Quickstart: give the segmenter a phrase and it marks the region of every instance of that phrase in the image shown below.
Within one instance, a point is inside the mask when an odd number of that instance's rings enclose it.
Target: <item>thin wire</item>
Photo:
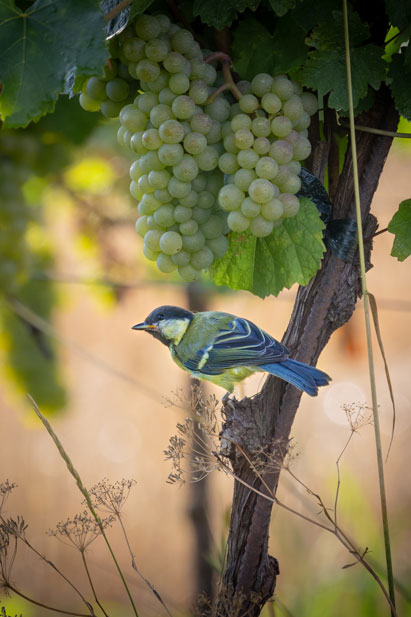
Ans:
[[[381,440],[374,363],[372,347],[371,326],[369,307],[369,301],[366,280],[365,258],[363,238],[361,210],[356,143],[353,100],[349,37],[347,0],[343,0],[344,26],[345,49],[346,54],[347,81],[350,127],[350,136],[352,152],[354,190],[358,236],[358,245],[360,261],[361,278],[366,334],[372,402],[375,435],[382,516],[389,591],[390,600],[395,608],[395,593],[388,520],[388,513],[384,477],[384,469]],[[394,614],[391,608],[391,614]]]

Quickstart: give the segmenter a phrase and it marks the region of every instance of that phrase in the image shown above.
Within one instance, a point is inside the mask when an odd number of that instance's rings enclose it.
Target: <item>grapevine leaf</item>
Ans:
[[[391,255],[395,257],[400,261],[404,261],[411,253],[411,199],[408,199],[401,202],[398,210],[394,215],[388,226],[388,231],[395,235],[394,243],[392,248]]]
[[[282,225],[266,238],[257,238],[248,233],[243,234],[231,233],[229,237],[229,247],[227,253],[211,267],[210,274],[216,284],[249,291],[263,298],[270,294],[277,295],[283,288],[290,288],[295,282],[305,286],[319,269],[324,251],[323,234],[324,225],[316,206],[306,198],[302,198],[300,212],[293,218],[284,220]]]
[[[144,12],[153,2],[153,0],[133,0],[131,7],[130,18],[129,16],[129,21],[131,21],[138,15]]]
[[[335,49],[339,49],[343,50],[345,48],[344,35],[344,20],[342,11],[333,10],[329,19],[322,20],[316,28],[312,32],[310,38],[310,44],[318,50]],[[359,15],[351,10],[349,10],[348,15],[350,42],[350,47],[356,47],[369,38],[369,26],[360,19]]]
[[[242,12],[247,8],[255,11],[261,0],[194,0],[193,7],[193,12],[194,16],[199,16],[203,22],[210,26],[220,30],[226,26],[230,26],[233,21],[237,16],[237,14]]]
[[[390,86],[395,104],[398,110],[407,120],[411,120],[411,66],[406,61],[406,56],[403,54],[395,54],[389,67],[389,72],[388,74],[391,81]]]
[[[273,11],[277,16],[281,17],[285,15],[289,10],[295,8],[297,0],[269,0],[269,3]]]
[[[304,2],[296,7],[293,12],[296,21],[306,32],[310,32],[314,28],[322,21],[324,20],[324,16],[331,14],[332,10],[340,8],[341,4],[340,0],[304,0]]]
[[[303,85],[318,91],[321,97],[330,92],[329,106],[338,110],[348,110],[348,101],[346,81],[346,65],[345,56],[337,49],[328,50],[311,52],[302,73],[302,81]],[[351,50],[351,63],[354,109],[358,104],[359,100],[367,96],[369,84],[377,91],[385,75],[385,63],[381,57],[382,50],[373,44],[369,44],[362,47]]]
[[[401,31],[408,27],[411,23],[411,4],[410,0],[403,0],[399,3],[398,0],[385,0],[385,6],[386,10],[389,20],[392,25],[398,27]]]
[[[264,72],[271,73],[286,73],[301,66],[306,60],[308,49],[305,43],[306,32],[296,24],[291,13],[290,13],[277,22],[273,36],[256,18],[248,18],[242,21],[234,31],[232,47],[232,55],[234,67],[242,78],[251,80],[258,73]],[[293,36],[288,35],[293,31]]]
[[[105,45],[105,31],[106,25],[103,14],[98,8],[94,0],[72,0],[68,6],[66,0],[36,0],[24,13],[15,5],[13,0],[2,0],[0,7],[0,82],[2,86],[2,93],[0,99],[0,114],[6,127],[21,127],[53,110],[59,94],[64,91],[66,77],[75,70],[78,77],[100,74],[108,55]]]

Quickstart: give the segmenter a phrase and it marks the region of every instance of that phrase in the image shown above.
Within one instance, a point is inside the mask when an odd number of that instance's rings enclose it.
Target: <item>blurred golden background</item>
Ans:
[[[141,256],[142,242],[134,231],[135,211],[128,196],[127,163],[113,146],[115,126],[93,129],[86,143],[77,147],[68,165],[52,178],[33,174],[23,188],[28,201],[42,204],[44,221],[29,228],[30,243],[48,247],[56,257],[47,271],[49,277],[32,281],[35,295],[40,299],[51,279],[57,301],[48,324],[40,323],[40,346],[56,348],[60,384],[65,393],[49,408],[43,407],[87,488],[108,477],[109,481],[134,478],[136,482],[121,512],[138,568],[159,593],[174,615],[188,615],[200,584],[196,577],[196,552],[192,521],[193,485],[189,482],[182,486],[166,483],[172,468],[163,453],[187,413],[164,402],[177,388],[188,388],[187,376],[172,363],[167,350],[152,338],[129,329],[160,304],[188,305],[187,289],[179,281],[160,274]],[[17,485],[8,498],[3,516],[23,516],[28,525],[27,536],[38,551],[57,564],[88,598],[92,598],[78,552],[45,533],[84,509],[81,495],[51,439],[35,415],[10,361],[10,341],[5,318],[1,331],[0,425],[1,484],[7,479]],[[397,415],[393,445],[385,467],[394,564],[400,615],[411,615],[410,555],[411,457],[409,447],[411,436],[411,260],[400,263],[389,255],[394,237],[388,232],[375,237],[368,286],[378,302],[381,329],[397,406]],[[280,562],[275,604],[264,613],[299,616],[387,615],[387,606],[378,585],[360,565],[343,568],[354,561],[333,535],[278,507],[274,507],[270,535],[270,551]],[[314,399],[304,396],[293,428],[294,458],[291,465],[295,474],[333,508],[337,483],[337,460],[351,433],[342,405],[371,405],[362,307],[360,302],[350,323],[336,332],[317,363],[334,381]],[[354,435],[340,463],[339,523],[367,555],[384,580],[384,559],[373,427],[367,424]],[[291,313],[297,286],[265,301],[244,292],[233,293],[205,284],[200,292],[209,309],[228,311],[249,318],[280,340]],[[78,597],[55,573],[29,551],[19,548],[11,578],[19,590],[40,602],[84,612]],[[385,167],[372,208],[383,230],[402,201],[410,197],[411,149],[395,143]],[[208,508],[206,513],[213,538],[209,554],[200,556],[212,567],[217,582],[227,528],[234,480],[215,472],[207,478]],[[101,536],[89,546],[88,561],[99,596],[112,615],[131,616],[131,607]],[[146,617],[166,614],[156,597],[132,569],[130,557],[117,524],[107,532],[132,591],[139,614]],[[319,510],[316,500],[287,474],[283,472],[278,498],[301,514],[317,518]],[[388,450],[392,424],[392,409],[383,364],[374,336],[374,345],[384,453]],[[51,612],[12,596],[0,598],[10,613],[41,617]],[[262,376],[253,376],[236,395],[253,395],[262,385]],[[20,305],[7,305],[3,311],[22,310]],[[224,391],[209,388],[220,399]]]

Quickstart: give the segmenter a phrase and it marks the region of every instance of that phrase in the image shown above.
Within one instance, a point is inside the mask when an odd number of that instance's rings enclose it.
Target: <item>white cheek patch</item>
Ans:
[[[180,342],[188,327],[189,323],[189,319],[183,318],[185,319],[178,319],[164,320],[159,323],[158,327],[161,332],[166,338],[170,340],[176,345]]]

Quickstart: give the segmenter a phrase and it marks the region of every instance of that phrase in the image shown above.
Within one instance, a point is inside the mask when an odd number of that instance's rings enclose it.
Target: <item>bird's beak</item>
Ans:
[[[156,330],[156,326],[155,325],[147,324],[144,322],[132,326],[132,329],[139,330]]]

